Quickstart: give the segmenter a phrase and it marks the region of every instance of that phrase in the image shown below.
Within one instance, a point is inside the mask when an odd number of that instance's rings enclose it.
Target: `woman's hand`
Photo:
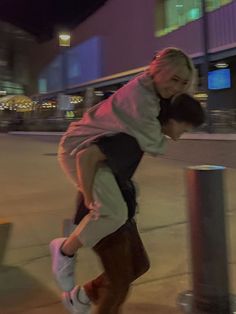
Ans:
[[[100,216],[98,203],[91,197],[87,197],[87,199],[85,196],[84,200],[85,206],[90,210],[89,215],[90,215],[92,220],[97,220],[99,217]]]
[[[92,201],[94,202],[90,202],[87,207],[90,210],[89,215],[90,215],[92,220],[98,220],[100,215],[98,204],[96,201]]]

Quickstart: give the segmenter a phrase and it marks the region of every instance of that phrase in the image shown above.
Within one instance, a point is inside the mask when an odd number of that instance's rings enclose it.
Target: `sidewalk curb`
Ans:
[[[185,133],[181,138],[181,139],[186,140],[209,140],[226,141],[236,141],[236,134],[228,133],[216,133],[212,134],[208,133]]]
[[[32,131],[33,132],[29,131],[11,131],[6,134],[17,135],[44,135],[48,136],[48,135],[54,136],[56,135],[61,136],[65,133],[63,132],[48,132]]]
[[[208,133],[202,133],[186,133],[180,138],[183,140],[206,140],[225,141],[236,141],[236,132],[235,134],[231,133],[216,133],[212,134]],[[16,131],[12,131],[7,133],[13,135],[17,135],[44,136],[61,136],[65,133],[63,132],[32,132]]]

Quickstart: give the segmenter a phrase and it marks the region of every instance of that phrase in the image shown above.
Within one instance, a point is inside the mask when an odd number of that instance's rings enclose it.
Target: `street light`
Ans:
[[[69,103],[69,97],[65,95],[68,87],[68,62],[67,49],[69,49],[70,45],[71,37],[70,33],[67,31],[60,31],[58,34],[59,48],[60,46],[61,56],[61,77],[62,93],[59,93],[57,101],[57,114],[56,114],[59,118],[61,115],[63,110],[67,110],[68,106],[69,106],[68,101]]]
[[[70,47],[71,36],[69,32],[67,31],[62,31],[58,33],[59,47],[61,48],[62,64],[62,86],[63,92],[65,92],[67,88],[68,81],[67,68],[68,68],[67,52],[66,50]]]
[[[70,33],[66,31],[62,31],[64,32],[60,32],[58,36],[59,42],[59,46],[62,47],[70,47],[70,43],[71,37]]]
[[[204,55],[203,56],[203,66],[202,64],[203,72],[203,87],[206,94],[208,95],[208,81],[209,61],[209,52],[208,54],[209,46],[209,42],[208,23],[208,16],[206,8],[206,0],[202,0],[201,2],[202,16],[202,42]],[[209,106],[207,100],[206,107],[206,115],[208,132],[212,134],[212,124],[211,119]]]

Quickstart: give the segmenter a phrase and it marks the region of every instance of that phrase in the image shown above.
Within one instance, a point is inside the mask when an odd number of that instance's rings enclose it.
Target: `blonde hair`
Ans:
[[[185,92],[190,93],[188,94],[193,94],[196,87],[196,70],[192,61],[182,50],[174,47],[168,47],[156,53],[153,59],[148,68],[149,73],[153,77],[159,75],[161,80],[171,76],[171,72],[177,67],[183,66],[187,66],[190,72],[190,79],[188,84],[187,84]]]

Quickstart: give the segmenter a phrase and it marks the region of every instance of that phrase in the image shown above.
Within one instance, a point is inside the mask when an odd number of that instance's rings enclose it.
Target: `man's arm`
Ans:
[[[92,192],[93,190],[93,184],[95,175],[100,162],[105,161],[106,157],[102,152],[97,145],[93,144],[92,145],[78,152],[76,156],[76,162],[78,182],[78,187],[79,189],[82,193],[84,197],[84,201],[86,206],[90,209],[92,209],[94,201]]]

